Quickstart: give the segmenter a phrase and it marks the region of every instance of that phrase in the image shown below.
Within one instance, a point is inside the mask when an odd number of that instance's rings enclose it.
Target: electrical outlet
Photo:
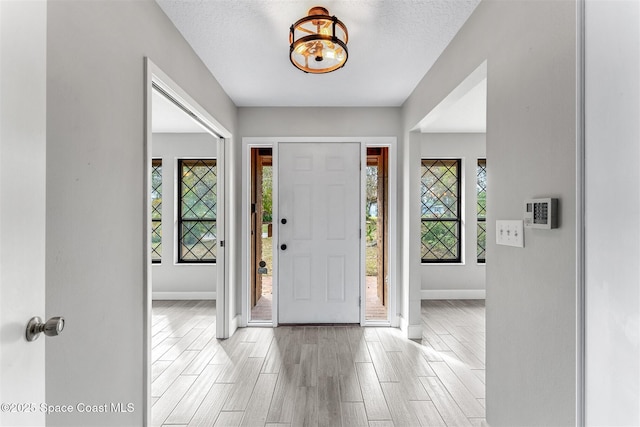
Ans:
[[[517,247],[524,247],[524,241],[523,220],[496,220],[496,244]]]

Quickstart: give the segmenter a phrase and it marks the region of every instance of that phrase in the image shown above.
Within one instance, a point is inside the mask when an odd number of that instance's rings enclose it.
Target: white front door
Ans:
[[[278,275],[279,323],[360,323],[360,143],[304,143],[282,142],[278,146]]]

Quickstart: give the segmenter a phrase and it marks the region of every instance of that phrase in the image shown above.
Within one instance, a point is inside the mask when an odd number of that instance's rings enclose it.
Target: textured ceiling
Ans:
[[[329,0],[320,2],[304,0],[156,0],[160,6],[207,66],[237,106],[398,106],[403,103],[470,15],[480,0]],[[347,25],[349,33],[349,58],[345,67],[332,73],[321,75],[306,74],[293,67],[289,60],[289,26],[305,15],[311,6],[322,5]]]

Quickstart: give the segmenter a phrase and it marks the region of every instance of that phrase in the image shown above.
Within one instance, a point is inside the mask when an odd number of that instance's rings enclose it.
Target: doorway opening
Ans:
[[[250,304],[250,321],[259,322],[272,322],[273,284],[273,161],[272,148],[251,148],[251,192],[250,213],[251,235]]]
[[[366,192],[365,215],[366,222],[365,237],[365,281],[366,289],[365,320],[370,321],[381,320],[385,322],[388,318],[389,292],[388,294],[389,266],[388,239],[389,235],[388,208],[388,147],[367,147],[366,160]]]
[[[165,402],[189,401],[181,387],[168,387],[176,378],[168,374],[181,366],[184,372],[184,348],[230,337],[231,323],[224,240],[225,232],[225,163],[224,148],[231,134],[150,60],[145,57],[145,161],[144,166],[146,231],[144,238],[145,253],[143,288],[145,303],[143,310],[144,328],[143,361],[144,371],[144,391],[143,424],[161,425],[171,417],[170,424],[186,424],[169,416]],[[172,317],[173,307],[190,307],[185,316]],[[184,383],[192,380],[186,377]]]

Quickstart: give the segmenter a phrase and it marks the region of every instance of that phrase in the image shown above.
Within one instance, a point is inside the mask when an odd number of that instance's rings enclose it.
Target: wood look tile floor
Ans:
[[[215,339],[215,301],[154,301],[152,319],[152,397],[151,426],[263,426],[267,427],[328,426],[481,426],[485,424],[485,388],[484,384],[485,342],[484,301],[424,301],[422,305],[423,337],[421,341],[404,340],[399,330],[391,328],[362,328],[355,326],[240,328],[232,338],[223,341]]]

